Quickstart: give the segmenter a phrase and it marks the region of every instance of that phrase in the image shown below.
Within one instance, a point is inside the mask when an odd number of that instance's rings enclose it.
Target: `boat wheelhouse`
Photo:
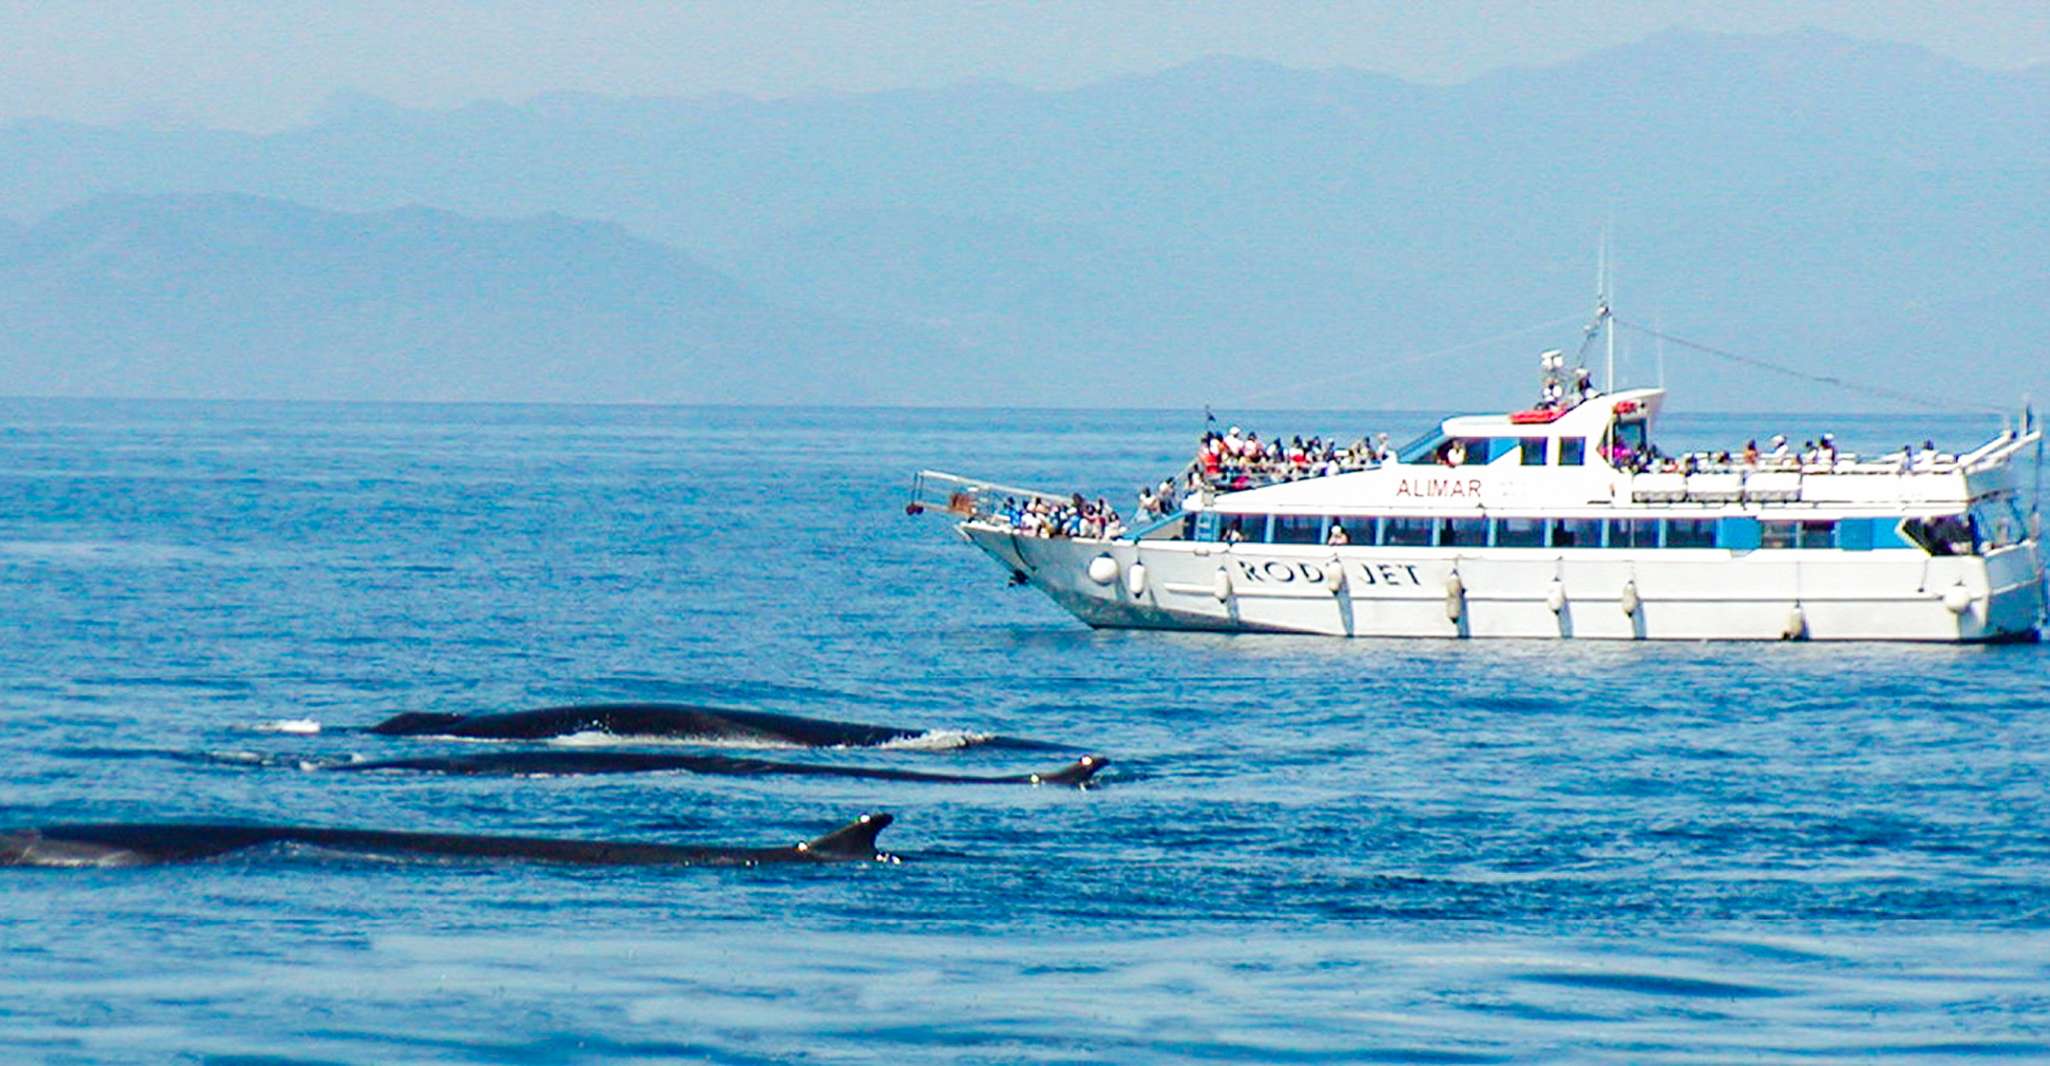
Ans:
[[[1364,464],[1211,475],[1193,466],[1177,509],[1121,528],[1070,536],[1010,512],[1069,498],[931,471],[919,473],[910,510],[947,513],[961,536],[1090,626],[1393,637],[1747,640],[1805,639],[1964,642],[2037,639],[2045,622],[2045,577],[2038,519],[2024,514],[2014,458],[2042,439],[2032,417],[1963,455],[1912,450],[1866,458],[1827,451],[1806,456],[1661,455],[1655,429],[1665,390],[1640,389],[1603,394],[1587,389],[1576,402],[1549,395],[1539,410],[1451,417],[1407,447]]]

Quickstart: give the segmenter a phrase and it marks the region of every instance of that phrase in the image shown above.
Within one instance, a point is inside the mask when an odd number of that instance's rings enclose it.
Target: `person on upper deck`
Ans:
[[[1540,353],[1540,396],[1535,408],[1539,410],[1553,410],[1564,406],[1564,387],[1562,382],[1563,352],[1556,348]]]

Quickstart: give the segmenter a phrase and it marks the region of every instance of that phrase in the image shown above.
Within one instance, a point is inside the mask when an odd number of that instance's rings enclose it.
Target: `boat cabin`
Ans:
[[[1396,462],[1405,465],[1559,467],[1580,467],[1592,464],[1627,469],[1653,454],[1651,427],[1664,397],[1664,389],[1634,389],[1612,395],[1596,395],[1570,407],[1539,408],[1499,415],[1455,415],[1397,451]]]

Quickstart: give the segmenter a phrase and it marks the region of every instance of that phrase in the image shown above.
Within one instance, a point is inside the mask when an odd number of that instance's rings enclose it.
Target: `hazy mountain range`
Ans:
[[[106,195],[56,213],[33,228],[0,235],[0,318],[9,328],[0,345],[20,391],[94,395],[419,399],[471,398],[660,401],[882,402],[894,398],[876,387],[892,375],[927,378],[943,368],[944,349],[907,330],[883,330],[763,299],[673,248],[633,236],[617,225],[548,215],[486,221],[419,206],[351,215],[234,194]]]
[[[1598,233],[1612,226],[1619,313],[1714,345],[1900,389],[1995,402],[2050,391],[2050,70],[1984,72],[1914,49],[1806,32],[1769,38],[1670,33],[1554,68],[1511,70],[1450,88],[1222,58],[1060,93],[995,86],[782,100],[555,97],[429,113],[344,97],[303,128],[273,135],[110,128],[40,121],[0,126],[0,213],[26,225],[0,225],[0,356],[15,392],[380,397],[1407,407],[1505,402],[1528,391],[1537,349],[1579,342],[1570,323],[1429,359],[1416,355],[1589,310]],[[1889,406],[1783,378],[1761,378],[1669,346],[1665,374],[1694,409]],[[1630,377],[1654,377],[1655,351],[1641,339],[1625,355]]]

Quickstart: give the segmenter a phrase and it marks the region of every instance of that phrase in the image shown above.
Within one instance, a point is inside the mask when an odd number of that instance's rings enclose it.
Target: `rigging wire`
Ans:
[[[1797,370],[1761,359],[1674,336],[1630,320],[1612,318],[1615,323],[1656,339],[1759,369],[1815,383],[1833,386],[1849,392],[1865,394],[1947,413],[1967,411],[2007,415],[2007,410],[1991,405],[1953,401],[1933,400],[1924,396],[1848,380],[1840,377]]]
[[[1379,362],[1365,369],[1317,379],[1301,381],[1279,388],[1237,397],[1234,405],[1243,410],[1256,401],[1299,392],[1311,388],[1320,388],[1382,372],[1388,369],[1418,363],[1509,340],[1544,329],[1551,329],[1581,321],[1579,315],[1571,315],[1448,347]]]

